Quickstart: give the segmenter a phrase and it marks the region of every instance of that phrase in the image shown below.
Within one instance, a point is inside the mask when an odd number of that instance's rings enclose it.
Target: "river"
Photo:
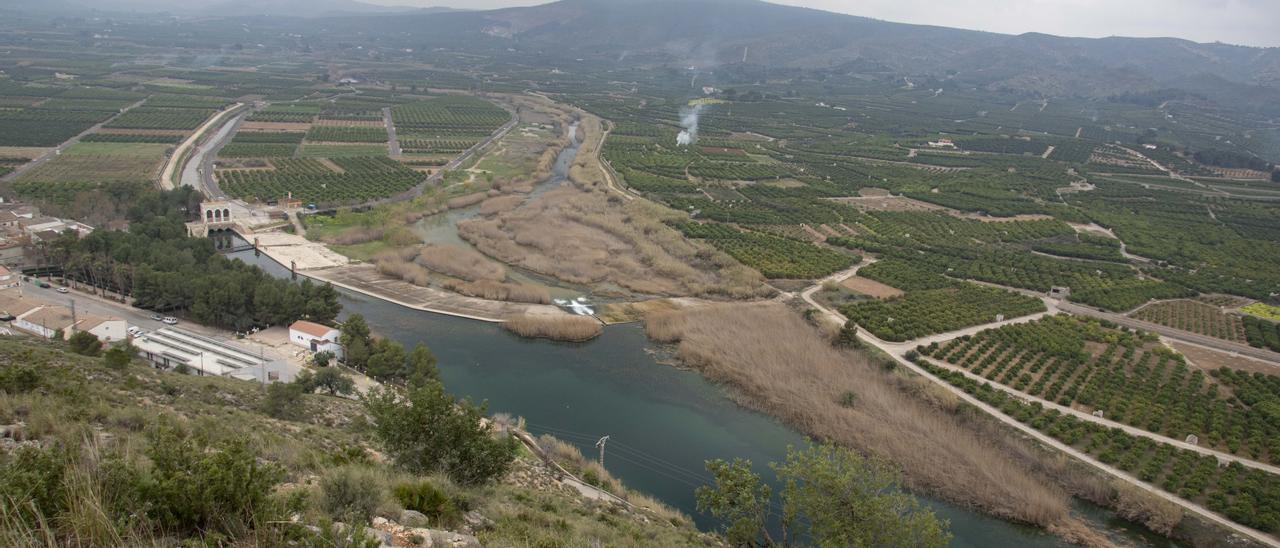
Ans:
[[[661,364],[666,348],[648,342],[639,323],[608,326],[600,337],[587,343],[560,343],[519,338],[496,325],[414,310],[340,288],[344,314],[361,314],[378,336],[390,337],[409,347],[422,342],[438,357],[443,382],[450,393],[488,403],[489,413],[505,412],[526,419],[528,429],[535,434],[549,433],[578,446],[588,457],[597,454],[594,445],[599,436],[609,435],[605,457],[606,468],[629,487],[644,492],[691,516],[704,530],[716,526],[713,519],[696,512],[693,489],[709,480],[703,465],[709,459],[749,458],[758,474],[772,482],[774,476],[767,463],[783,460],[787,447],[806,444],[804,436],[774,419],[736,405],[723,388],[712,384],[695,372]],[[1045,547],[1065,544],[1036,528],[1010,523],[947,503],[925,498],[925,502],[941,517],[950,521],[954,547]],[[1075,513],[1120,541],[1151,546],[1174,545],[1098,507],[1079,502]],[[435,242],[465,245],[452,229],[457,221],[474,214],[467,208],[444,214],[418,227]],[[552,179],[538,187],[540,191],[563,182],[577,149],[576,141],[558,157]],[[245,251],[230,256],[258,265],[277,277],[288,277],[288,270],[268,257]]]

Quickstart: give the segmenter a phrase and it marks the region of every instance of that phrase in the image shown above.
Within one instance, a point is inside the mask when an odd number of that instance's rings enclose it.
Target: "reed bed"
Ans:
[[[529,284],[516,284],[499,282],[488,280],[481,280],[475,282],[453,281],[447,281],[442,285],[447,289],[469,296],[491,300],[496,300],[537,304],[551,304],[551,297],[549,291],[546,287]]]
[[[510,317],[503,325],[507,330],[524,337],[533,338],[543,338],[553,340],[569,342],[584,342],[600,335],[603,331],[602,324],[594,318],[586,316],[579,316],[563,314],[553,315],[526,315]]]
[[[487,280],[500,281],[506,278],[506,268],[473,250],[457,246],[434,244],[430,244],[419,247],[415,262],[427,269],[457,278],[469,281]]]
[[[646,333],[656,341],[677,343],[680,358],[713,380],[733,387],[741,404],[776,416],[817,438],[832,441],[892,460],[902,467],[910,488],[963,504],[972,505],[1000,517],[1073,532],[1079,539],[1082,525],[1069,517],[1068,495],[1043,476],[998,448],[1002,441],[990,438],[996,433],[973,428],[961,414],[951,414],[912,396],[902,379],[872,364],[865,355],[835,348],[797,315],[780,303],[744,305],[720,305],[652,314],[645,320]]]

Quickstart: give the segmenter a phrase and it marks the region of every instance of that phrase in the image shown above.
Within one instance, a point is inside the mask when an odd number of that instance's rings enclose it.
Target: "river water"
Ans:
[[[698,373],[661,364],[666,349],[647,340],[639,323],[609,326],[599,338],[586,343],[562,343],[518,338],[497,325],[414,310],[339,288],[345,314],[362,314],[375,333],[411,347],[422,342],[438,357],[442,379],[450,393],[488,404],[489,413],[503,412],[526,418],[528,429],[535,434],[549,433],[580,448],[588,456],[596,455],[595,440],[608,434],[605,463],[609,471],[631,488],[644,492],[687,514],[706,530],[715,526],[713,518],[696,513],[693,489],[709,480],[703,465],[709,459],[749,458],[758,474],[772,481],[768,463],[783,460],[787,447],[807,443],[801,434],[770,417],[739,407],[722,388],[705,381]],[[923,499],[939,516],[950,521],[954,547],[1040,547],[1064,545],[1061,541],[1035,528],[1010,523],[940,501]],[[1154,546],[1170,544],[1094,505],[1076,504],[1077,515],[1112,534],[1115,541]],[[465,208],[422,226],[442,242],[462,242],[448,233],[456,221],[472,214]],[[279,277],[288,277],[288,269],[270,259],[247,251],[231,255]],[[577,149],[576,142],[557,161],[555,174],[541,190],[563,181]]]

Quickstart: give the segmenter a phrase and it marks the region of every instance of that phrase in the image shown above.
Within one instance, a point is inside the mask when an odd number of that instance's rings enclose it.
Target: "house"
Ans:
[[[330,352],[340,360],[343,356],[342,348],[339,342],[340,331],[338,329],[303,320],[299,320],[289,326],[289,339],[291,343],[302,347],[312,352],[319,352],[326,351]]]
[[[5,289],[17,287],[20,282],[20,277],[12,272],[10,269],[4,266],[2,261],[0,261],[0,289]]]
[[[0,314],[5,314],[17,317],[21,316],[43,306],[43,302],[23,296],[19,290],[13,289],[0,291]]]
[[[938,141],[934,141],[928,142],[928,145],[933,148],[949,148],[954,149],[957,147],[951,139],[939,139]]]
[[[176,369],[183,366],[190,374],[202,376],[219,376],[257,382],[292,382],[300,369],[285,362],[228,342],[172,327],[166,327],[145,334],[132,340],[139,356],[160,369]]]
[[[26,238],[19,239],[0,237],[0,265],[17,267],[26,264],[26,245],[24,241]]]
[[[22,331],[38,336],[50,339],[61,329],[64,337],[69,334],[68,330],[74,325],[73,316],[70,309],[63,306],[54,305],[52,306],[41,306],[19,316],[13,322],[13,326]]]
[[[128,323],[123,319],[112,317],[85,316],[75,327],[77,330],[86,331],[92,334],[105,343],[111,343],[127,339],[128,335],[127,331],[129,327]]]

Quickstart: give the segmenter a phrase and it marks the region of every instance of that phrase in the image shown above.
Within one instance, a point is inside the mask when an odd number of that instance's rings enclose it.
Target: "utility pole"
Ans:
[[[602,468],[604,467],[604,462],[605,448],[606,444],[610,437],[609,435],[605,435],[596,442],[596,445],[599,449],[599,463]]]

